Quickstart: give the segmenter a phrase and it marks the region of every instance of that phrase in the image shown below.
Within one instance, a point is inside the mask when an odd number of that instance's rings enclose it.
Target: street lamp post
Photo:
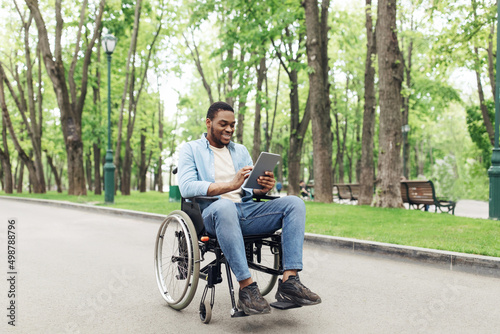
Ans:
[[[497,47],[496,76],[495,121],[495,132],[494,147],[492,155],[492,165],[488,171],[490,182],[489,207],[489,219],[500,220],[500,159],[499,136],[500,114],[500,47],[500,26],[498,21],[497,23]],[[497,6],[497,20],[499,19],[500,11],[500,6]]]
[[[108,145],[105,158],[104,173],[105,195],[105,203],[114,203],[114,193],[115,189],[114,180],[114,175],[116,167],[113,163],[113,152],[111,148],[111,60],[111,56],[114,51],[117,42],[117,38],[111,35],[107,35],[102,38],[102,45],[107,55],[108,71]]]

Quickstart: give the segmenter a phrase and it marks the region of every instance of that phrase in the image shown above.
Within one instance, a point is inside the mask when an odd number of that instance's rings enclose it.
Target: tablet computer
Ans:
[[[273,172],[275,167],[278,163],[281,158],[280,155],[267,152],[261,152],[251,172],[249,177],[247,178],[242,186],[243,188],[262,189],[262,187],[257,182],[258,177],[265,175],[265,171],[269,171]]]

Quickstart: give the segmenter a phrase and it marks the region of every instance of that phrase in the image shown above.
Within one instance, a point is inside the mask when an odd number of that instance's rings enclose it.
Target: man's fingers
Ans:
[[[274,173],[270,171],[265,171],[265,174],[269,177],[274,179]]]
[[[273,188],[275,184],[275,179],[268,176],[262,176],[258,178],[258,183],[262,186],[267,190],[269,190]]]

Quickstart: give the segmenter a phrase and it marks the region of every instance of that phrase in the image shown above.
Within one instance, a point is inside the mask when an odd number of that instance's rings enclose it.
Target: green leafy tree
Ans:
[[[491,163],[492,147],[489,138],[487,130],[484,124],[480,106],[470,106],[466,108],[467,119],[466,117],[467,124],[467,128],[470,136],[472,140],[482,153],[481,157],[482,157],[481,161],[486,170],[490,167]],[[495,107],[495,102],[491,101],[486,101],[486,105],[490,119],[494,119]]]

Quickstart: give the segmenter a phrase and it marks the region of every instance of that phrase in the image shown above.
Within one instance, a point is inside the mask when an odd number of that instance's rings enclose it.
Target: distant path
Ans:
[[[285,311],[273,310],[270,315],[231,319],[229,315],[230,305],[226,282],[217,286],[215,307],[211,325],[200,323],[197,310],[202,289],[200,285],[194,300],[185,310],[178,312],[166,306],[157,289],[153,269],[153,249],[158,223],[129,218],[8,200],[0,200],[0,259],[5,277],[7,271],[6,238],[7,218],[14,217],[18,220],[18,250],[19,276],[16,331],[7,325],[6,313],[8,288],[6,279],[0,279],[0,304],[3,310],[0,332],[27,333],[276,333],[293,331],[299,333],[497,333],[500,326],[500,279],[444,270],[428,266],[353,254],[329,248],[308,245],[305,249],[305,270],[301,276],[303,281],[323,298],[323,303],[317,306]]]
[[[489,204],[488,202],[473,200],[461,200],[457,202],[455,210],[455,215],[460,216],[474,218],[481,218],[488,219],[489,215]]]

